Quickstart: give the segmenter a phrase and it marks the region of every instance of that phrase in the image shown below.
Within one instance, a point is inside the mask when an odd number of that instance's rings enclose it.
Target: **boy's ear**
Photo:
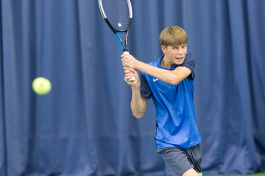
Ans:
[[[164,54],[165,54],[166,48],[165,46],[161,45],[161,49]]]

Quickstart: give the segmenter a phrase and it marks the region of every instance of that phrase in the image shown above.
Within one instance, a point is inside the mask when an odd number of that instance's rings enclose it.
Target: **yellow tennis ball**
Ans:
[[[35,79],[34,80],[32,84],[32,87],[33,89],[37,94],[44,95],[50,92],[51,88],[51,84],[49,80],[43,77],[39,77]]]

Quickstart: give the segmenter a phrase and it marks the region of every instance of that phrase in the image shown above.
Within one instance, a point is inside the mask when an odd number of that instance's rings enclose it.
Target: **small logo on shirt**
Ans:
[[[159,80],[155,78],[154,79],[153,77],[153,82],[155,82]]]

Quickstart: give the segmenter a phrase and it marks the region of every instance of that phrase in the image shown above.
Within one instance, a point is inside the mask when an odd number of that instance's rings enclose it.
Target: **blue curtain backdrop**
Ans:
[[[116,39],[103,20],[96,0],[1,0],[0,55],[0,176],[13,176],[28,175],[32,176],[61,175],[67,176],[108,175],[135,175],[139,174],[154,175],[170,175],[170,171],[156,152],[154,139],[155,121],[155,111],[152,101],[148,101],[147,111],[143,119],[137,119],[132,116],[130,109],[131,89],[123,80],[124,75],[120,59],[121,49]],[[202,166],[204,174],[246,174],[265,170],[265,18],[265,0],[132,0],[134,17],[129,37],[129,49],[131,54],[145,62],[151,62],[157,60],[161,54],[158,37],[162,29],[174,25],[183,26],[189,37],[188,48],[197,58],[195,86],[195,106],[198,125],[203,137],[202,147],[203,159]],[[33,79],[41,76],[48,78],[52,84],[52,91],[45,96],[36,95],[31,88]]]

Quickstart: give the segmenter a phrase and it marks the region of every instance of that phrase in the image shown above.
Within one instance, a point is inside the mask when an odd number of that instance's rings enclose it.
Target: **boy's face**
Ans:
[[[162,46],[161,47],[161,48],[163,52],[165,55],[166,62],[169,62],[167,63],[172,65],[172,66],[176,64],[176,65],[180,65],[184,62],[187,50],[187,44],[180,44],[182,45],[170,46],[166,46],[168,47]]]

